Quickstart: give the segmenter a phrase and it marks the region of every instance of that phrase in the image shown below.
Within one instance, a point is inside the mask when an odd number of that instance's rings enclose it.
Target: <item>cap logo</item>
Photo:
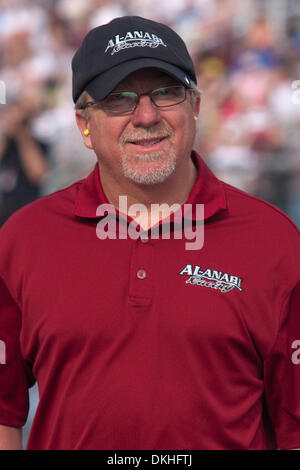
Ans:
[[[121,50],[133,47],[146,47],[155,48],[159,46],[167,47],[163,40],[156,35],[141,31],[135,31],[131,32],[127,32],[125,36],[116,35],[115,37],[109,40],[106,48],[105,53],[109,51],[111,55],[113,55]]]

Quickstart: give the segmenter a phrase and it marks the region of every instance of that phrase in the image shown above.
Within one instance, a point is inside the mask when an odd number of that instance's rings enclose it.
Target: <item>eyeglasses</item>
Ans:
[[[154,105],[159,108],[164,108],[174,106],[183,102],[186,100],[186,94],[187,88],[180,85],[176,85],[172,86],[168,86],[159,88],[145,93],[139,94],[135,92],[127,91],[114,92],[109,94],[104,100],[87,102],[82,108],[83,110],[89,106],[92,106],[97,109],[97,108],[110,113],[120,114],[133,112],[137,107],[142,96],[149,96]]]

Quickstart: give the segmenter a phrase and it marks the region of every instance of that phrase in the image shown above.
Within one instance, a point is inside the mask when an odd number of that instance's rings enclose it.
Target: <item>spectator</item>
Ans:
[[[29,121],[25,106],[18,102],[5,107],[1,119],[0,160],[0,224],[1,226],[14,211],[39,197],[39,187],[43,178],[47,171],[47,163],[46,148],[42,143],[35,139],[30,130]]]

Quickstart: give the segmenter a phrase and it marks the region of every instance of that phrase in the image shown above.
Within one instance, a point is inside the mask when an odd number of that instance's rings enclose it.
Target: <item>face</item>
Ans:
[[[84,138],[86,146],[94,150],[99,162],[102,182],[106,175],[118,182],[119,185],[130,181],[135,183],[148,185],[161,183],[184,168],[184,166],[190,164],[190,155],[194,140],[196,127],[194,117],[199,111],[199,100],[193,104],[190,93],[187,93],[187,99],[182,103],[171,107],[158,109],[153,104],[148,96],[142,96],[137,107],[132,113],[124,115],[117,115],[109,114],[100,109],[89,108],[89,120],[85,121],[77,111],[77,122],[83,132],[87,127],[90,131],[90,135]],[[118,85],[114,91],[134,91],[138,93],[144,93],[163,86],[179,84],[174,79],[156,69],[143,69],[130,75]]]

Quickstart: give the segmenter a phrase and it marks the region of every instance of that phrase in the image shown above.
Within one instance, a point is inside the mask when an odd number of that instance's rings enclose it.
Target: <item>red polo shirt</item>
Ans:
[[[4,346],[0,368],[0,424],[22,427],[26,420],[28,409],[28,388],[38,381],[40,400],[28,444],[28,449],[185,449],[244,449],[291,448],[300,446],[300,281],[299,232],[293,223],[276,208],[218,180],[196,154],[198,177],[187,203],[205,205],[204,244],[201,250],[186,250],[186,239],[156,237],[147,239],[100,239],[96,233],[100,217],[96,216],[98,205],[107,202],[101,187],[97,165],[86,179],[28,205],[13,215],[0,231],[0,345]]]

